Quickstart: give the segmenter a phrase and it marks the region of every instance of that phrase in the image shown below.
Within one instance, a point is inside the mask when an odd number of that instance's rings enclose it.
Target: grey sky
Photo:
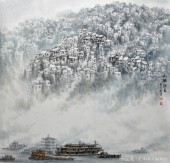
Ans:
[[[96,5],[94,4],[103,4],[112,2],[115,0],[0,0],[0,14],[1,26],[6,26],[10,28],[14,26],[19,22],[24,20],[27,19],[35,17],[43,17],[47,18],[50,17],[54,18],[57,12],[61,12],[65,10],[72,10],[77,11],[81,8],[86,7],[92,7]],[[153,6],[170,8],[170,0],[124,0],[120,0],[118,1],[125,2],[130,2],[138,4],[143,4],[147,5],[151,7]]]

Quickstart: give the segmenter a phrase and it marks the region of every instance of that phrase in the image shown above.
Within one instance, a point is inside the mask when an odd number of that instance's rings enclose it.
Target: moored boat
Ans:
[[[102,147],[98,144],[97,144],[95,140],[95,143],[91,144],[82,143],[80,142],[76,144],[67,144],[63,146],[59,147],[57,147],[57,149],[56,154],[62,156],[70,156],[68,155],[75,156],[84,156],[97,155],[98,152],[103,151]]]
[[[149,152],[144,148],[140,148],[142,149],[136,149],[130,152],[137,154],[147,154]]]
[[[1,163],[3,160],[3,162],[6,161],[14,161],[16,159],[11,155],[5,155],[5,156],[0,158]]]
[[[10,147],[2,148],[4,150],[10,150],[17,151],[22,149],[26,147],[26,146],[27,145],[23,144],[18,143],[20,142],[14,141],[8,146]]]
[[[46,155],[45,151],[40,149],[32,152],[30,157],[28,158],[31,160],[74,160],[74,158],[61,156],[52,156]]]
[[[117,159],[121,158],[121,154],[109,154],[106,152],[102,152],[99,154],[99,158],[115,158]]]

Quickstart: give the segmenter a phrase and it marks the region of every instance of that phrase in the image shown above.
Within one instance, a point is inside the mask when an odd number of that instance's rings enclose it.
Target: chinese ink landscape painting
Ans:
[[[116,163],[120,162],[139,163],[168,163],[170,159],[170,62],[170,0],[164,0],[88,0],[0,0],[0,162],[32,163],[36,162],[47,163],[55,162],[78,163]]]

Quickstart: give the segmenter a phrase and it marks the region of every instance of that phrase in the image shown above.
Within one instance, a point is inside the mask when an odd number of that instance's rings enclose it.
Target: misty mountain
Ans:
[[[93,8],[89,8],[81,9],[78,13],[68,12],[60,15],[61,18],[57,21],[47,20],[43,22],[42,20],[32,21],[27,21],[23,26],[25,37],[33,42],[39,39],[38,48],[44,50],[38,53],[25,70],[25,78],[32,81],[32,93],[37,95],[41,92],[62,92],[71,88],[72,88],[74,92],[88,92],[88,90],[95,90],[105,85],[112,80],[116,80],[120,78],[126,81],[127,78],[132,78],[134,79],[133,83],[137,83],[135,89],[140,91],[145,90],[153,90],[158,88],[161,77],[165,74],[169,74],[169,68],[170,64],[167,52],[169,48],[170,22],[170,14],[165,11],[165,10],[157,8],[149,8],[145,6],[140,6],[129,4],[115,2],[115,3],[103,6],[97,5]],[[32,27],[35,27],[33,31]],[[48,44],[48,39],[50,40]],[[50,46],[50,48],[45,48]]]

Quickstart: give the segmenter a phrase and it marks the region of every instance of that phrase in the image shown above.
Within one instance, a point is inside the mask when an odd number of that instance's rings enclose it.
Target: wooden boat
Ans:
[[[109,154],[106,152],[102,152],[99,154],[99,158],[113,158],[117,159],[121,158],[121,154]]]
[[[48,156],[46,155],[44,150],[39,149],[37,150],[32,152],[30,157],[29,158],[29,159],[34,160],[74,160],[74,158],[61,156]]]
[[[13,156],[9,155],[5,155],[4,157],[0,158],[1,163],[3,161],[4,162],[5,161],[9,161],[7,162],[12,161],[16,160],[15,159]]]

